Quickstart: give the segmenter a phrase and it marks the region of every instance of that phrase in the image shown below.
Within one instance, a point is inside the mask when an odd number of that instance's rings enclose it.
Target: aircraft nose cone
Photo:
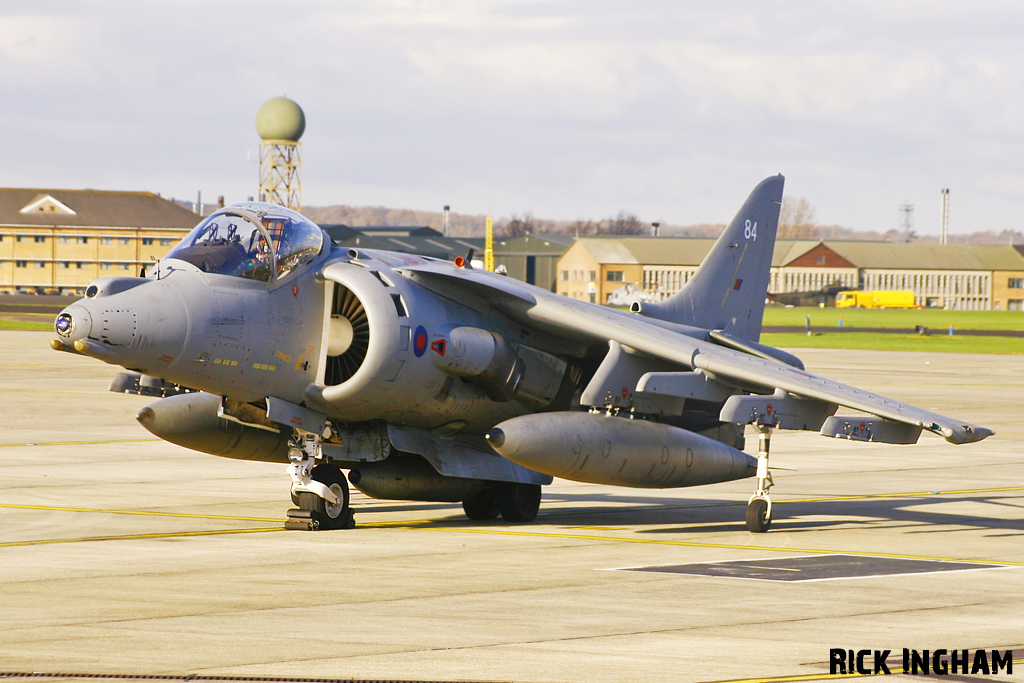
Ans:
[[[54,324],[54,329],[60,337],[69,342],[73,342],[89,336],[92,328],[92,316],[86,308],[78,304],[72,304],[58,315]]]

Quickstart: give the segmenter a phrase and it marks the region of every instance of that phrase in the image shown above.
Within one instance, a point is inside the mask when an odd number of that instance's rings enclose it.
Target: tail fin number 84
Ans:
[[[757,235],[757,221],[752,223],[749,219],[745,221],[744,235],[745,239],[749,240],[756,241]]]

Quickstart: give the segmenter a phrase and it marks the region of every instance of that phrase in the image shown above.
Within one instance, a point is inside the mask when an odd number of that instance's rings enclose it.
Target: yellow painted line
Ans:
[[[162,440],[158,438],[145,438],[143,439],[100,440],[90,441],[45,442],[33,442],[13,444],[0,444],[0,448],[13,447],[29,447],[52,446],[98,445],[103,444],[128,443],[157,442]]]
[[[592,535],[545,532],[518,531],[499,529],[435,527],[439,529],[462,533],[488,534],[571,540],[644,544],[670,546],[724,549],[825,555],[826,554],[844,554],[886,558],[998,565],[1010,567],[1024,567],[1024,562],[1017,562],[981,559],[972,559],[924,556],[843,549],[839,550],[832,549],[762,546],[756,545],[694,542],[625,537],[613,537]]]
[[[38,540],[0,543],[0,548],[86,542],[126,540],[137,540],[171,538],[207,536],[233,534],[278,532],[285,530],[283,525],[279,527],[244,529],[219,530],[180,532],[102,536],[74,538]]]
[[[11,393],[27,393],[52,395],[55,391],[51,389],[17,388],[9,387],[2,387],[0,392]],[[90,390],[58,389],[59,393],[68,395],[72,394],[79,395],[105,395],[109,392],[100,390]]]
[[[277,518],[271,518],[231,515],[216,515],[192,513],[180,513],[140,510],[118,510],[61,506],[28,505],[18,504],[0,504],[0,509],[12,509],[61,512],[100,513],[112,514],[177,518],[279,523],[283,524],[284,520]],[[358,523],[358,528],[418,528],[426,525],[435,524],[437,520],[401,520],[403,521]],[[356,513],[360,512],[359,507],[353,507]]]
[[[0,504],[0,508],[13,509],[70,512],[95,513],[163,517],[238,521],[275,522],[284,523],[278,518],[269,518],[225,515],[213,515],[190,513],[179,513],[139,510],[117,510],[90,508],[32,505],[8,504]]]
[[[811,674],[787,676],[740,679],[735,679],[727,681],[717,681],[712,683],[784,683],[806,681],[831,680],[831,679],[873,676],[875,674],[867,674],[853,673],[851,674]]]

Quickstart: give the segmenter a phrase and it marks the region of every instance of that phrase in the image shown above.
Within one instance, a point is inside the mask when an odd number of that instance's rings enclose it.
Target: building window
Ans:
[[[81,236],[77,237],[77,243],[82,244],[88,244],[88,239],[90,239],[86,236]]]
[[[597,278],[596,273],[597,272],[593,270],[589,271],[589,281],[591,282],[595,282]]]
[[[1024,311],[1024,299],[1009,299],[1007,303],[1007,309],[1011,311]]]
[[[103,236],[99,239],[101,239],[101,245],[112,245],[113,243],[113,238],[108,236]]]
[[[610,282],[624,282],[623,271],[617,271],[609,270],[606,274],[606,279]]]
[[[64,269],[68,269],[70,266],[69,262],[60,262],[59,264],[59,268]]]
[[[145,246],[149,246],[153,244],[155,239],[151,238],[143,238],[141,243]]]
[[[45,243],[46,241],[46,237],[41,235],[36,235],[33,240],[37,243]]]
[[[131,266],[127,263],[122,263],[121,266],[121,270],[126,270],[124,271],[130,270]]]
[[[101,262],[100,266],[101,270],[108,270],[112,269],[112,263],[108,262]]]
[[[24,235],[17,235],[16,238],[16,242],[20,243],[21,241],[22,243]]]
[[[131,240],[127,237],[123,237],[119,238],[120,245],[130,245]]]
[[[40,262],[37,262],[37,268],[39,268],[41,269],[46,267],[46,262],[42,261],[38,261]]]
[[[84,263],[82,262],[78,262],[77,261],[76,266],[79,269],[83,269],[84,267]]]
[[[1008,281],[1008,287],[1012,289],[1024,289],[1024,278],[1010,278]]]
[[[590,293],[589,296],[589,302],[593,304],[594,303],[596,303],[596,294],[594,293]]]
[[[161,238],[160,241],[160,246],[171,246],[172,244],[172,239],[170,238]]]
[[[824,266],[826,263],[826,258],[824,254],[822,254],[817,256],[816,263],[819,266]]]
[[[561,270],[561,280],[564,281],[568,281],[569,277],[569,273],[568,270]]]
[[[27,261],[21,260],[17,260],[15,264],[17,269],[18,268],[26,268],[27,266]]]

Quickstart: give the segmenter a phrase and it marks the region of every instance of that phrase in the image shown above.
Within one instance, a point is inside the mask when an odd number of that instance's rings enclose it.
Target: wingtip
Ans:
[[[953,434],[946,436],[946,440],[955,444],[962,444],[978,442],[995,434],[994,430],[969,424],[965,424],[958,429],[953,431]]]

